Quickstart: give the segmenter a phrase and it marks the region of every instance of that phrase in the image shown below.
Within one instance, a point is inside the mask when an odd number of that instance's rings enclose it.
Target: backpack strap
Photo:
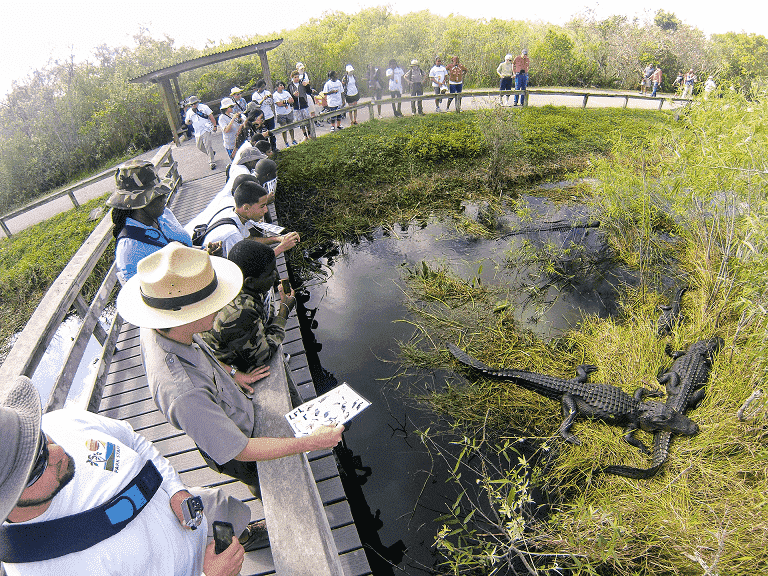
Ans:
[[[152,461],[148,460],[140,472],[117,494],[104,504],[79,513],[48,521],[18,524],[8,523],[0,526],[0,561],[11,563],[23,563],[47,560],[84,550],[118,533],[136,517],[155,494],[164,480]]]
[[[121,239],[128,238],[162,248],[170,242],[159,230],[152,228],[144,228],[126,224],[115,239],[118,243]]]

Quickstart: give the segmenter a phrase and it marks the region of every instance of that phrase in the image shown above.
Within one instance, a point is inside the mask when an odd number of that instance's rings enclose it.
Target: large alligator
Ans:
[[[697,407],[705,395],[704,385],[708,379],[714,354],[725,344],[722,338],[715,337],[695,342],[684,352],[675,352],[671,354],[674,360],[670,368],[658,377],[658,381],[666,386],[667,400],[665,404],[669,409],[681,414],[687,409]],[[654,434],[651,467],[646,469],[622,466],[607,466],[601,471],[634,478],[651,478],[668,458],[671,435],[669,431],[660,430]]]
[[[633,435],[639,429],[651,432],[662,432],[692,435],[698,433],[698,427],[694,422],[667,404],[656,401],[643,401],[645,396],[660,396],[661,393],[638,388],[632,396],[615,386],[604,384],[587,384],[588,374],[596,370],[596,366],[584,365],[577,367],[577,378],[566,379],[515,369],[492,369],[451,343],[446,343],[448,350],[460,362],[489,376],[513,381],[520,386],[550,398],[561,400],[564,419],[558,431],[567,442],[580,445],[579,439],[569,431],[575,419],[580,416],[599,418],[612,424],[625,426],[625,441],[648,454],[648,448]]]
[[[666,306],[659,306],[661,313],[657,321],[657,334],[661,337],[670,336],[675,326],[678,322],[680,317],[681,301],[683,293],[688,289],[686,285],[677,290],[675,296],[670,304]]]

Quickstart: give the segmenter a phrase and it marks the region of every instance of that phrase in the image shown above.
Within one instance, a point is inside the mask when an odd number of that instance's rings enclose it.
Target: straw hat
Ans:
[[[20,375],[0,403],[0,435],[4,439],[0,443],[0,523],[4,522],[10,512],[14,509],[19,498],[26,487],[28,479],[36,460],[39,440],[41,436],[41,405],[39,395],[29,379]]]
[[[117,310],[125,320],[137,326],[148,328],[170,328],[196,321],[220,310],[238,294],[242,286],[243,278],[240,269],[233,263],[223,258],[209,256],[207,252],[173,242],[139,261],[136,274],[123,287],[118,295]]]

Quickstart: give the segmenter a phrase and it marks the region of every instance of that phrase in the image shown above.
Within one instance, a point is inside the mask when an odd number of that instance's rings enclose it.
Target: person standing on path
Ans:
[[[290,93],[285,88],[284,82],[280,81],[277,84],[276,90],[273,96],[277,121],[278,126],[284,126],[293,122],[293,108],[294,100]],[[291,143],[289,143],[287,131],[283,131],[282,134],[286,148],[292,145],[296,145],[294,129],[290,128]]]
[[[263,125],[270,133],[275,129],[275,115],[273,107],[274,101],[271,92],[266,89],[266,82],[262,79],[257,84],[256,90],[252,95],[252,100],[260,108],[263,113],[264,120]],[[277,146],[273,135],[270,139],[273,152],[277,152]]]
[[[689,69],[689,70],[685,77],[684,84],[685,82],[684,89],[682,94],[682,98],[688,98],[692,97],[693,90],[696,80],[696,76],[693,69]]]
[[[504,61],[500,63],[496,70],[497,74],[500,78],[500,92],[508,91],[512,90],[514,71],[513,58],[514,60],[513,54],[506,54]],[[504,96],[503,93],[500,97],[500,103],[502,106],[504,102],[503,100]],[[507,105],[509,102],[509,95],[507,95]]]
[[[236,103],[230,98],[226,97],[222,99],[220,107],[221,113],[219,116],[218,123],[222,128],[223,145],[231,161],[234,157],[235,149],[235,142],[237,133],[244,120],[244,116],[242,112],[235,112]]]
[[[367,76],[369,92],[374,101],[378,102],[377,109],[378,107],[378,117],[381,118],[381,106],[380,102],[382,98],[383,84],[384,81],[381,75],[381,68],[374,65],[368,65],[367,70]]]
[[[328,74],[328,79],[324,86],[323,91],[327,96],[327,105],[330,111],[335,111],[340,110],[343,104],[343,96],[342,98],[343,87],[342,82],[338,80],[336,72],[332,70]],[[329,120],[331,124],[331,131],[341,130],[341,114],[335,116],[331,116]]]
[[[651,78],[653,88],[652,91],[651,97],[656,97],[658,89],[661,85],[662,79],[662,69],[659,67],[657,67],[654,72]]]
[[[459,57],[454,55],[451,59],[451,63],[448,68],[449,84],[449,90],[450,94],[456,94],[456,104],[455,108],[456,112],[461,112],[461,93],[463,89],[463,80],[468,70],[459,62]],[[448,99],[446,110],[450,110],[450,105],[453,98],[452,97]]]
[[[291,80],[288,85],[287,89],[293,97],[294,119],[298,122],[310,120],[310,113],[309,108],[310,96],[306,86],[302,83],[298,70],[294,70],[291,75]],[[304,136],[303,141],[309,140],[311,132],[307,124],[301,124],[301,129]]]
[[[390,97],[394,99],[401,98],[403,90],[402,81],[404,75],[403,71],[394,58],[389,61],[389,67],[386,71],[386,76],[389,81],[389,89]],[[401,102],[392,102],[393,113],[395,117],[402,117],[401,106]]]
[[[247,103],[246,99],[242,95],[243,90],[240,87],[236,86],[231,89],[230,96],[234,103],[234,112],[246,114]]]
[[[216,168],[214,159],[215,153],[212,142],[212,133],[217,130],[217,123],[212,111],[207,105],[200,103],[198,96],[194,95],[188,99],[190,107],[185,116],[185,123],[193,127],[197,148],[202,152],[208,156],[211,171]]]
[[[345,74],[342,78],[342,84],[344,88],[346,103],[351,106],[356,104],[360,97],[359,90],[357,86],[357,79],[354,73],[354,69],[352,65],[348,64],[345,69]],[[357,124],[357,109],[350,110],[350,122],[353,126]]]
[[[430,70],[429,75],[435,95],[441,95],[446,89],[446,81],[448,76],[448,72],[445,66],[443,66],[441,57],[437,56],[435,59],[435,64]],[[440,105],[442,101],[441,97],[435,99],[436,107],[436,112],[441,112]]]
[[[423,96],[423,83],[426,77],[422,69],[420,68],[418,60],[415,59],[411,61],[409,70],[405,73],[404,77],[409,83],[411,88],[410,93],[411,96]],[[412,115],[417,114],[417,107],[419,115],[424,115],[423,108],[421,100],[416,101],[412,100],[411,103]]]
[[[530,66],[530,62],[527,49],[523,49],[521,54],[514,59],[513,66],[515,77],[515,91],[523,91],[527,90],[528,80],[528,75]],[[525,105],[525,94],[519,95],[515,93],[514,100],[514,106],[518,106],[518,98],[519,96],[520,105]]]

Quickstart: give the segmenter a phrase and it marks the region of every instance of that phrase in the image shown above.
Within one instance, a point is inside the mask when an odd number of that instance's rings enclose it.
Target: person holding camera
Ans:
[[[250,508],[236,498],[226,496],[220,489],[187,488],[173,468],[151,443],[125,423],[72,407],[42,414],[40,397],[28,377],[21,376],[4,388],[5,395],[0,402],[0,504],[0,558],[8,576],[166,576],[171,574],[190,576],[236,576],[243,565],[244,551],[266,546],[264,522],[249,524]],[[213,520],[230,522],[237,537],[221,554],[216,554],[211,531]]]
[[[235,103],[231,98],[226,97],[222,99],[220,107],[221,111],[218,121],[218,123],[222,128],[223,143],[230,160],[234,159],[234,154],[236,149],[235,144],[237,133],[239,129],[245,120],[243,112],[234,112]]]
[[[215,154],[212,142],[212,133],[217,130],[217,126],[216,119],[211,109],[206,105],[201,103],[198,97],[194,95],[189,98],[187,102],[190,106],[186,113],[185,120],[186,125],[193,127],[197,148],[209,157],[210,170],[214,170],[216,166],[214,158]]]

